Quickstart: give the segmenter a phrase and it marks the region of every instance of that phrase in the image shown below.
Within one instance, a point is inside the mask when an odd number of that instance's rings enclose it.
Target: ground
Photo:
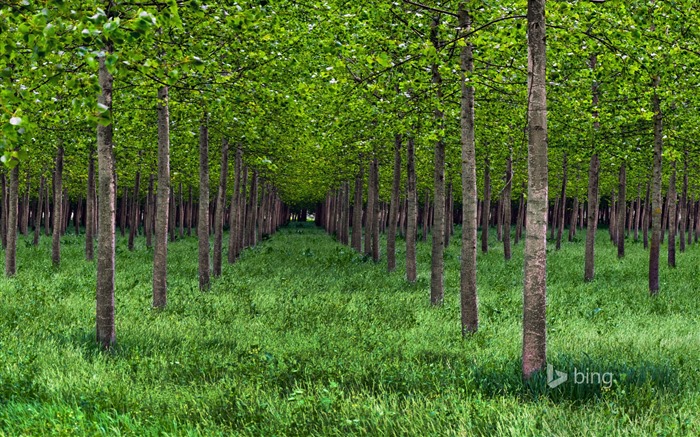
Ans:
[[[63,263],[58,270],[51,266],[48,238],[36,249],[20,237],[17,278],[0,280],[0,435],[393,435],[498,435],[521,436],[560,435],[700,435],[700,269],[700,249],[694,246],[678,257],[678,269],[668,269],[662,256],[661,295],[650,299],[647,288],[648,255],[640,244],[628,242],[626,259],[619,260],[605,230],[598,234],[596,281],[583,284],[583,233],[557,253],[551,246],[548,263],[548,358],[554,369],[570,374],[569,380],[554,389],[547,387],[546,374],[529,384],[521,383],[522,243],[515,247],[513,261],[504,262],[500,245],[494,238],[489,254],[479,254],[478,277],[481,325],[478,334],[462,340],[459,325],[459,229],[446,253],[446,299],[442,308],[429,307],[430,243],[419,243],[419,282],[406,284],[402,267],[387,275],[385,263],[375,264],[308,224],[292,224],[255,248],[246,251],[235,265],[227,265],[208,294],[197,291],[196,238],[172,242],[169,251],[168,307],[162,311],[151,310],[152,254],[139,239],[136,252],[128,252],[125,238],[117,242],[117,347],[110,355],[99,352],[94,343],[95,265],[83,260],[83,237],[67,236],[62,239]],[[612,384],[575,383],[574,370],[580,374],[612,374]],[[398,242],[398,260],[404,259],[404,244]]]

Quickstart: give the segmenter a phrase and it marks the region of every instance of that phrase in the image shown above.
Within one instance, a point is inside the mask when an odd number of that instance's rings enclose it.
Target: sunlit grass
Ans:
[[[446,299],[443,308],[429,307],[429,243],[419,243],[418,283],[406,284],[402,265],[392,274],[307,224],[293,225],[248,252],[234,265],[228,265],[208,294],[197,291],[196,239],[173,242],[169,252],[169,302],[164,312],[150,309],[152,254],[139,239],[136,252],[128,252],[125,239],[117,242],[117,348],[112,354],[99,353],[94,344],[94,264],[83,261],[83,239],[70,236],[63,238],[63,266],[52,268],[48,238],[37,250],[20,238],[17,278],[0,280],[0,434],[61,435],[162,435],[166,434],[323,435],[700,435],[700,282],[698,246],[678,256],[678,269],[668,269],[662,255],[661,295],[653,300],[647,294],[648,255],[639,244],[628,243],[628,256],[620,261],[605,232],[598,235],[596,281],[583,284],[583,242],[567,243],[560,252],[549,251],[548,280],[548,357],[557,370],[613,373],[613,385],[566,383],[551,390],[543,376],[526,385],[520,379],[522,267],[522,244],[515,247],[513,261],[503,261],[501,244],[493,240],[489,254],[479,254],[480,331],[467,341],[459,336],[459,234],[446,252]],[[398,243],[399,260],[404,256],[403,242]]]

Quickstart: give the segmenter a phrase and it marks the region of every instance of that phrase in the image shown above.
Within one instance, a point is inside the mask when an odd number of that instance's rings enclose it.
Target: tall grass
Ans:
[[[561,251],[550,250],[548,268],[548,358],[557,371],[612,373],[612,385],[565,383],[551,390],[543,376],[525,385],[520,378],[522,267],[522,245],[515,247],[512,261],[504,262],[501,248],[494,239],[488,254],[479,254],[478,276],[481,325],[479,332],[467,340],[461,339],[459,323],[459,235],[445,253],[446,299],[442,308],[429,307],[429,244],[419,243],[418,283],[406,284],[402,267],[388,275],[384,263],[376,264],[308,225],[292,225],[253,249],[247,250],[236,264],[227,266],[208,294],[197,290],[196,239],[177,240],[169,249],[169,306],[161,312],[151,309],[152,254],[139,239],[136,252],[129,252],[123,239],[117,246],[117,348],[110,354],[99,353],[94,342],[95,265],[83,260],[83,239],[68,235],[62,239],[63,265],[55,270],[51,265],[48,239],[37,249],[21,238],[16,279],[0,278],[0,435],[462,435],[540,436],[545,435],[700,435],[700,314],[697,246],[678,256],[678,269],[662,268],[660,297],[648,297],[646,276],[648,256],[640,244],[628,243],[628,256],[620,261],[605,232],[598,235],[596,281],[583,284],[583,242],[565,244]],[[398,258],[404,255],[404,245],[398,242]]]

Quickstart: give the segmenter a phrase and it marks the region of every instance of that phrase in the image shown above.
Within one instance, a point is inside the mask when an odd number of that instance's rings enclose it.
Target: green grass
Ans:
[[[557,370],[611,372],[615,380],[610,388],[569,382],[550,390],[543,376],[525,386],[520,377],[522,266],[522,243],[514,248],[514,260],[504,263],[501,246],[494,240],[489,254],[479,254],[480,332],[465,341],[459,335],[459,235],[446,252],[446,299],[443,308],[429,307],[429,244],[419,243],[417,284],[406,284],[403,269],[387,275],[384,262],[376,265],[308,225],[294,225],[244,254],[237,264],[227,266],[208,294],[197,291],[196,239],[173,242],[169,252],[169,303],[164,312],[150,309],[152,254],[139,239],[136,252],[128,252],[124,238],[117,242],[117,348],[110,354],[99,353],[94,343],[94,264],[83,261],[83,238],[63,237],[63,266],[52,269],[48,238],[36,249],[20,238],[16,279],[0,278],[0,435],[405,435],[409,436],[700,435],[700,277],[700,248],[694,246],[678,257],[678,269],[668,269],[662,255],[661,295],[653,300],[647,295],[647,255],[640,244],[628,243],[628,256],[620,261],[604,230],[598,235],[596,281],[583,284],[583,241],[548,252],[548,358]],[[399,260],[404,256],[404,245],[398,242]]]

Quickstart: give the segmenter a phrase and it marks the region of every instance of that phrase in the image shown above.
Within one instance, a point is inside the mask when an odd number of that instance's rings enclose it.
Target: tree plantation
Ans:
[[[0,231],[5,274],[0,279],[0,435],[670,435],[700,435],[700,284],[700,148],[695,140],[700,130],[700,13],[690,0],[592,0],[424,1],[256,0],[233,2],[192,0],[0,1]]]

